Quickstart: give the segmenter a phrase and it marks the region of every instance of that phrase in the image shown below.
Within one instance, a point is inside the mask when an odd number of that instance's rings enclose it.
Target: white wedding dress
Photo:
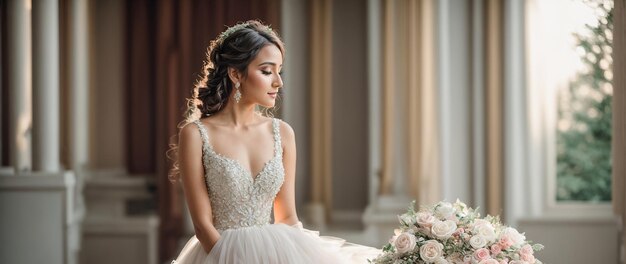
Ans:
[[[282,149],[278,119],[273,119],[274,149],[274,157],[266,163],[259,174],[254,176],[237,161],[216,153],[211,147],[206,129],[202,123],[195,121],[203,140],[203,161],[205,173],[205,179],[211,204],[214,225],[221,236],[208,255],[195,236],[189,240],[173,263],[182,264],[270,263],[274,264],[281,263],[366,263],[382,252],[378,249],[350,243],[340,238],[319,236],[317,232],[304,229],[301,223],[294,226],[270,223],[270,215],[275,197],[283,183],[285,174],[282,162]]]

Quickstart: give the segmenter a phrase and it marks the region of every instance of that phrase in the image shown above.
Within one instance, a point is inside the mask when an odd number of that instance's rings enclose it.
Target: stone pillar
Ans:
[[[7,0],[7,39],[8,61],[10,66],[7,70],[8,74],[10,95],[9,101],[11,114],[9,120],[9,150],[10,156],[9,160],[11,165],[17,173],[30,170],[31,163],[30,158],[30,129],[32,114],[30,109],[31,103],[31,68],[30,57],[31,57],[30,40],[31,36],[29,7],[30,1],[24,0]]]
[[[309,3],[304,0],[282,0],[281,5],[281,34],[285,42],[289,44],[289,55],[285,57],[285,61],[284,65],[289,65],[289,74],[283,77],[284,87],[291,87],[290,92],[283,97],[281,117],[294,128],[296,136],[297,155],[296,176],[296,192],[295,196],[297,208],[304,208],[308,196],[307,191],[310,185],[310,141],[311,135],[310,131],[309,112],[307,108],[302,106],[309,105],[310,83],[307,78],[309,69],[308,56],[308,21],[300,18],[308,16]]]
[[[500,217],[509,225],[516,226],[519,219],[524,216],[530,217],[533,210],[533,206],[537,204],[534,200],[539,197],[528,197],[529,190],[527,178],[529,174],[527,172],[528,167],[527,158],[528,143],[527,126],[527,117],[525,112],[527,108],[525,87],[526,87],[524,43],[526,43],[524,23],[525,19],[524,2],[505,0],[503,4],[504,29],[503,54],[503,65],[507,65],[503,71],[503,126],[503,142],[504,146],[503,155],[503,175],[504,186],[502,198],[505,202],[501,205],[506,208],[505,215]]]
[[[75,176],[75,194],[72,198],[74,205],[73,209],[74,213],[69,229],[71,238],[68,245],[68,256],[72,263],[77,263],[82,243],[82,223],[86,213],[83,193],[85,177],[85,168],[90,158],[88,134],[90,126],[89,117],[89,102],[90,72],[91,66],[89,62],[89,43],[90,33],[89,28],[91,24],[89,18],[89,0],[70,0],[65,5],[69,19],[66,44],[63,48],[67,50],[68,74],[67,82],[68,86],[67,92],[69,97],[67,114],[68,148],[69,157],[67,166]]]
[[[33,28],[33,113],[33,170],[48,172],[55,172],[60,171],[59,144],[60,139],[59,134],[59,34],[58,0],[33,0],[32,16]]]
[[[71,20],[69,32],[70,37],[69,42],[70,57],[68,58],[69,64],[69,79],[70,109],[69,113],[70,153],[70,162],[69,167],[78,172],[81,168],[85,166],[89,159],[89,155],[88,148],[89,144],[88,137],[89,121],[88,117],[89,109],[89,71],[90,67],[89,58],[89,39],[88,0],[70,0],[70,10]]]

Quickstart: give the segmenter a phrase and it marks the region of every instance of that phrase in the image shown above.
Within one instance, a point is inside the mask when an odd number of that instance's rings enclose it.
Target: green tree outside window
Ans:
[[[574,80],[570,82],[568,87],[559,93],[558,106],[557,153],[557,186],[556,195],[557,201],[581,201],[602,202],[611,201],[611,126],[612,112],[611,108],[612,94],[612,64],[613,1],[587,1],[586,3],[596,10],[597,22],[594,26],[587,24],[582,32],[574,34],[577,44],[577,50],[586,69],[577,73]]]

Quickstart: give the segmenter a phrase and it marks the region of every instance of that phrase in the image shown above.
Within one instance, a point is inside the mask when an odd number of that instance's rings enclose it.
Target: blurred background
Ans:
[[[170,263],[193,232],[180,187],[166,178],[172,162],[165,154],[176,138],[187,98],[201,70],[209,42],[230,25],[255,18],[271,25],[286,42],[284,88],[275,115],[291,124],[296,133],[298,153],[296,197],[299,216],[307,228],[379,248],[386,244],[398,224],[397,215],[404,212],[412,200],[422,205],[459,199],[487,214],[500,215],[505,223],[526,232],[526,237],[547,247],[536,255],[545,263],[624,263],[624,225],[626,190],[626,74],[626,23],[625,0],[317,0],[1,0],[0,5],[1,54],[0,135],[0,258],[9,263]]]

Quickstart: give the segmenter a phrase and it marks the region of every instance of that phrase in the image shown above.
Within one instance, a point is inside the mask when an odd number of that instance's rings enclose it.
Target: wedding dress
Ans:
[[[203,162],[205,173],[205,179],[211,204],[214,225],[221,236],[208,255],[194,235],[184,247],[176,260],[172,262],[178,264],[251,263],[367,263],[381,253],[378,249],[345,242],[345,240],[333,237],[319,236],[318,232],[304,229],[300,223],[294,226],[270,223],[270,215],[275,197],[283,182],[285,174],[282,162],[282,149],[278,119],[272,119],[274,142],[274,154],[272,159],[268,161],[257,175],[253,175],[236,160],[221,155],[213,150],[210,144],[207,132],[203,124],[198,121],[194,122],[198,127],[203,143]]]

